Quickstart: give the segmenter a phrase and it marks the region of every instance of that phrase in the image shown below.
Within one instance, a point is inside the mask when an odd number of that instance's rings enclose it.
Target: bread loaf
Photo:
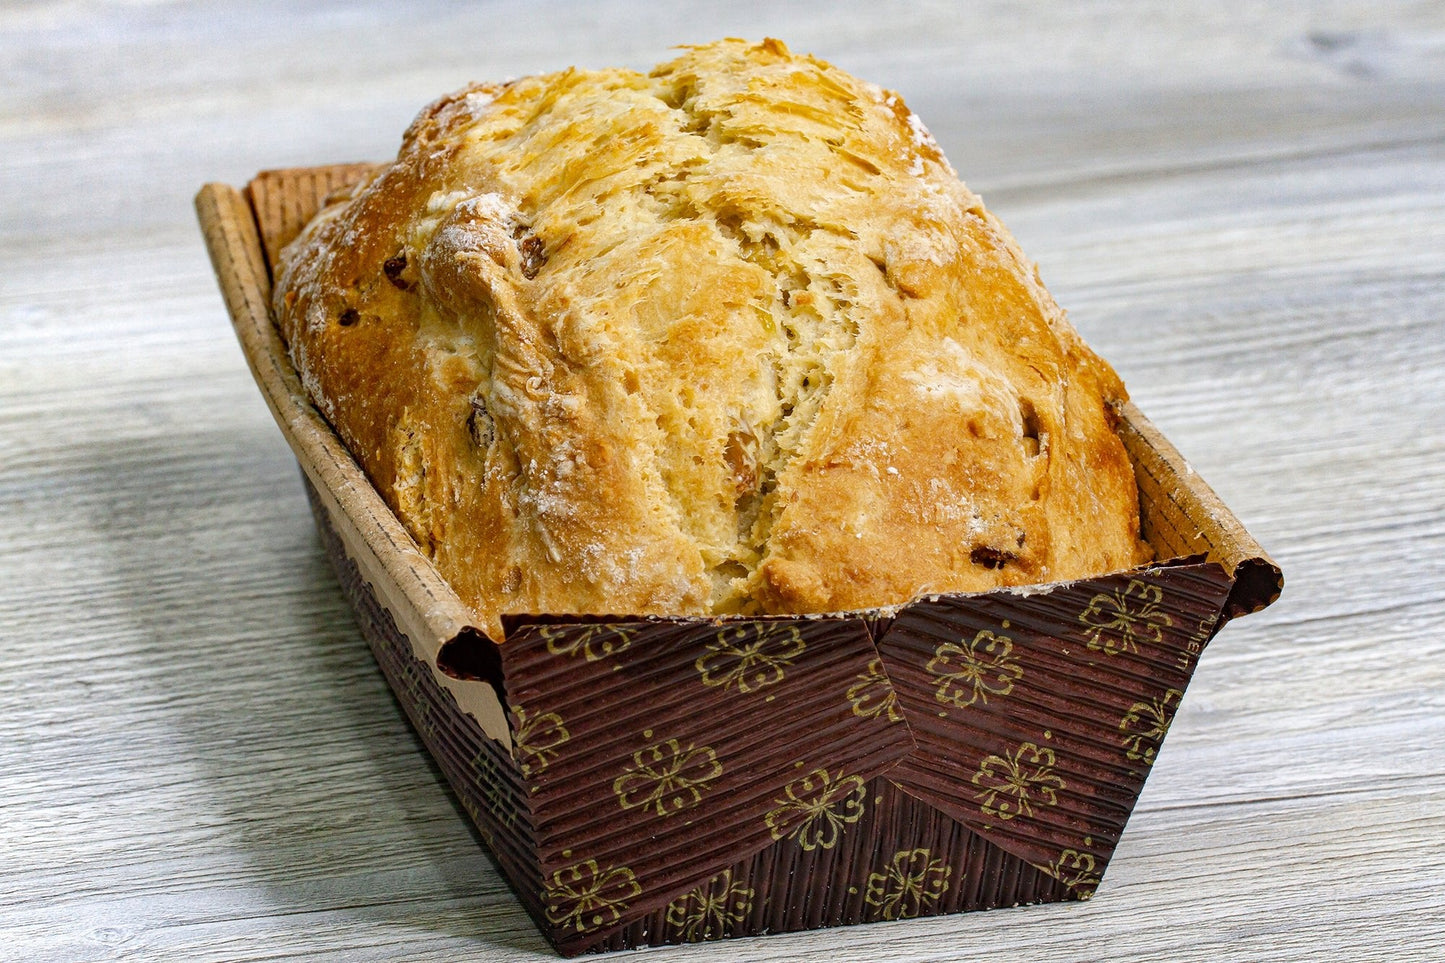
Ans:
[[[1111,368],[1082,342],[1007,231],[959,180],[920,121],[895,95],[776,42],[728,41],[692,48],[650,72],[569,70],[500,84],[476,84],[429,105],[406,132],[397,160],[329,205],[283,253],[276,275],[274,313],[304,385],[400,518],[496,639],[504,612],[612,614],[807,613],[899,604],[926,592],[967,591],[1096,575],[1146,562],[1133,470],[1112,425],[1125,389]]]

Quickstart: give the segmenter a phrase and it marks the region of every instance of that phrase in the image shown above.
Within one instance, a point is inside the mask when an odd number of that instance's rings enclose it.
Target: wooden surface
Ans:
[[[260,168],[385,158],[420,105],[466,80],[578,65],[653,64],[674,42],[770,33],[903,93],[968,181],[1013,229],[1088,339],[1117,365],[1136,399],[1286,570],[1286,595],[1271,609],[1230,626],[1208,649],[1104,883],[1094,901],[658,951],[676,960],[1438,960],[1445,954],[1445,9],[1438,4],[1171,4],[1142,15],[1129,5],[783,4],[413,4],[402,6],[19,2],[0,11],[0,960],[537,960],[554,959],[490,864],[389,695],[320,553],[294,464],[243,365],[202,250],[190,196],[207,179],[242,183]]]

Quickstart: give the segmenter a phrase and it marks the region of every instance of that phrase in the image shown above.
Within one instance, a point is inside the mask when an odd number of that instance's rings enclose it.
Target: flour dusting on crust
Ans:
[[[502,613],[805,613],[901,604],[923,592],[972,591],[1097,574],[1144,562],[1133,473],[1110,420],[1125,391],[1112,370],[1083,344],[1004,228],[957,178],[928,129],[898,96],[770,40],[695,46],[649,72],[576,70],[466,88],[432,103],[407,130],[397,162],[323,212],[281,257],[275,311],[304,384],[415,537],[497,637]]]

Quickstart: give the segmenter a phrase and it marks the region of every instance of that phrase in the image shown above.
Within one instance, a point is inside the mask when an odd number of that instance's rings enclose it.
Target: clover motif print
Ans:
[[[411,701],[413,722],[418,732],[429,745],[435,738],[437,730],[432,704],[420,682],[418,675],[411,671],[406,671],[404,677],[404,687]]]
[[[1016,751],[1001,755],[990,755],[983,760],[971,780],[978,789],[975,795],[985,816],[1004,821],[1020,816],[1032,817],[1036,806],[1051,806],[1057,803],[1057,793],[1067,785],[1054,771],[1055,757],[1051,749],[1024,742]]]
[[[518,762],[525,777],[531,777],[542,773],[558,754],[560,747],[570,739],[570,735],[560,715],[552,711],[532,716],[519,705],[515,710],[517,725],[513,734],[513,756]]]
[[[845,826],[857,822],[863,815],[867,787],[860,776],[839,774],[831,775],[825,769],[817,769],[785,786],[784,798],[775,799],[776,807],[766,815],[766,823],[774,839],[794,838],[804,850],[831,849],[836,845]]]
[[[879,917],[885,920],[893,920],[917,917],[934,908],[949,886],[951,868],[940,859],[933,859],[928,848],[897,851],[885,871],[869,875],[865,902],[879,910]]]
[[[666,914],[666,922],[677,931],[683,941],[694,942],[722,937],[731,928],[741,923],[752,909],[755,893],[753,889],[735,881],[730,868],[669,905]]]
[[[685,744],[674,738],[634,752],[631,766],[613,781],[613,791],[623,809],[639,808],[666,817],[696,806],[713,781],[722,774],[723,768],[712,748]]]
[[[1173,625],[1172,616],[1161,610],[1163,595],[1161,587],[1131,579],[1125,589],[1095,594],[1078,618],[1087,628],[1085,636],[1089,650],[1102,650],[1106,655],[1116,655],[1124,652],[1137,653],[1141,643],[1160,644],[1163,630]]]
[[[1009,694],[1023,673],[1021,665],[1011,657],[1013,642],[1009,637],[996,635],[990,630],[981,630],[971,640],[962,640],[958,643],[947,642],[939,645],[926,668],[937,684],[935,696],[938,703],[963,708],[977,703],[987,704],[989,696],[1002,697]]]
[[[1168,689],[1162,697],[1145,702],[1134,703],[1120,720],[1119,729],[1123,734],[1127,759],[1143,762],[1147,767],[1153,764],[1159,746],[1167,732],[1174,713],[1177,709],[1183,694],[1179,689]]]
[[[642,892],[632,870],[624,866],[611,866],[603,870],[593,858],[554,872],[546,885],[546,918],[555,925],[583,933],[618,921],[630,902]]]
[[[481,804],[481,812],[502,829],[512,828],[516,824],[517,814],[503,787],[506,781],[499,764],[486,750],[481,750],[473,757],[471,765]]]
[[[857,717],[868,719],[877,718],[881,716],[894,723],[903,721],[896,694],[885,674],[881,658],[874,658],[868,664],[865,671],[855,677],[857,681],[845,692]]]
[[[1084,899],[1091,898],[1101,878],[1101,874],[1096,870],[1096,860],[1092,854],[1071,849],[1064,849],[1053,863],[1043,868],[1047,873],[1073,889]]]
[[[478,832],[490,848],[495,844],[496,838],[488,821],[481,808],[469,793],[461,792],[458,796],[459,801],[471,819]]]
[[[806,648],[798,627],[779,623],[758,623],[755,632],[744,626],[732,626],[722,629],[695,663],[705,685],[728,690],[735,686],[742,694],[750,693],[782,681],[786,671]]]
[[[607,625],[593,624],[580,629],[576,626],[539,626],[539,633],[545,641],[548,651],[556,655],[576,655],[580,653],[588,662],[594,662],[625,651],[631,646],[635,630]]]

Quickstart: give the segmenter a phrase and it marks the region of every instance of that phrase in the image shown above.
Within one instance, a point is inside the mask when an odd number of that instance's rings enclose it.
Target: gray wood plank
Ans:
[[[1136,399],[1282,564],[1289,586],[1277,606],[1228,628],[1208,649],[1099,895],[1094,901],[669,950],[676,960],[1433,960],[1445,938],[1445,427],[1445,9],[1437,4],[1177,4],[1143,13],[1127,5],[779,4],[527,4],[370,6],[210,1],[187,6],[32,2],[0,8],[0,579],[0,960],[554,959],[496,872],[388,693],[319,551],[296,472],[234,346],[193,221],[189,197],[204,180],[243,181],[261,167],[384,158],[423,102],[468,80],[578,65],[651,64],[679,41],[772,34],[900,91],[930,125],[958,169],[1013,229],[1077,324],[1125,376]]]

